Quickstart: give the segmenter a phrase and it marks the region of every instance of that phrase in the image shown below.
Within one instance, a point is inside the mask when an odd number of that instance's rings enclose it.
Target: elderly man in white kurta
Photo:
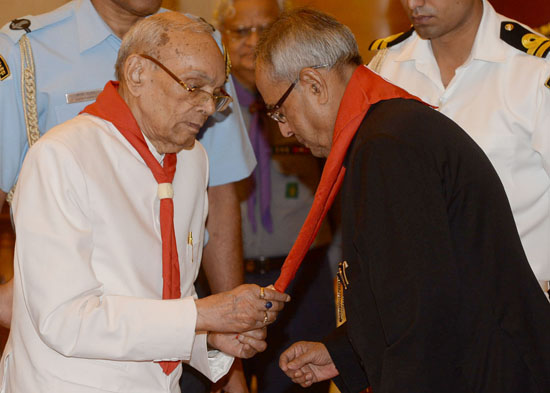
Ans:
[[[95,103],[86,108],[83,114],[53,129],[30,150],[23,167],[13,205],[16,233],[14,312],[10,337],[2,358],[2,392],[96,393],[101,392],[179,392],[178,380],[181,373],[181,361],[187,362],[215,382],[229,370],[234,356],[249,357],[265,348],[265,326],[273,321],[289,296],[267,288],[247,285],[197,301],[193,286],[200,264],[207,210],[206,190],[208,175],[208,162],[205,151],[195,138],[205,120],[217,110],[223,110],[230,99],[222,89],[226,76],[226,65],[207,25],[172,12],[148,18],[136,25],[123,40],[117,63],[117,74],[121,82],[109,82]]]

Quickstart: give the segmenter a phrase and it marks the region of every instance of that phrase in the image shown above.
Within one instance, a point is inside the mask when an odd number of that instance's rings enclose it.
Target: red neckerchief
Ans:
[[[381,101],[396,98],[412,99],[421,101],[418,97],[411,95],[404,90],[388,82],[364,66],[359,66],[354,72],[347,86],[339,108],[333,136],[332,146],[323,171],[320,182],[315,195],[313,204],[296,240],[281,269],[281,273],[275,284],[275,288],[283,293],[294,277],[302,261],[319,231],[322,222],[342,184],[346,169],[342,164],[346,155],[348,148],[371,105],[375,104]]]
[[[164,167],[159,163],[149,149],[142,133],[130,109],[118,92],[119,82],[111,81],[105,85],[104,90],[100,93],[95,102],[87,106],[81,113],[88,113],[111,122],[128,141],[140,155],[150,169],[159,186],[163,184],[165,189],[172,190],[171,185],[176,169],[177,155],[173,153],[164,155]],[[176,240],[173,222],[174,210],[172,196],[164,192],[159,194],[160,202],[160,220],[162,247],[162,257],[163,299],[177,299],[181,297],[180,284],[180,274]],[[181,362],[175,361],[164,361],[159,363],[164,371],[168,376]]]

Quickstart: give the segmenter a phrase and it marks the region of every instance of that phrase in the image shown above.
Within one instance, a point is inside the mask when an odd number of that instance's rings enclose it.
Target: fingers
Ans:
[[[311,363],[316,364],[318,362],[317,358],[320,350],[326,347],[322,346],[318,346],[313,342],[300,341],[293,344],[280,355],[279,364],[282,370],[286,372],[286,370],[299,370],[303,367]]]
[[[314,374],[308,366],[304,366],[301,370],[290,370],[286,373],[291,379],[295,383],[299,384],[303,387],[308,387],[312,385],[315,381]]]
[[[267,342],[262,339],[258,339],[251,336],[243,335],[245,334],[240,334],[238,337],[239,342],[243,344],[243,352],[247,359],[248,358],[253,356],[259,352],[263,352],[267,347]]]
[[[267,287],[262,288],[264,289],[264,295],[263,300],[269,301],[268,300],[280,302],[284,302],[282,303],[288,302],[291,300],[290,296],[288,294],[279,292],[274,289],[273,285],[271,285]],[[260,297],[261,293],[258,293],[258,297]]]
[[[256,329],[245,332],[244,331],[241,335],[254,338],[255,339],[260,340],[264,340],[267,336],[267,330],[264,326],[264,328]]]

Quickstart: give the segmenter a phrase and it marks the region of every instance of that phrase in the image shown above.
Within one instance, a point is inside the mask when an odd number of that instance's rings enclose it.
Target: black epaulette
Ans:
[[[517,49],[528,54],[544,58],[550,51],[550,39],[532,32],[518,23],[513,21],[503,21],[501,23],[500,38],[507,43]]]
[[[385,38],[381,38],[374,41],[369,45],[369,51],[384,49],[396,45],[410,37],[414,31],[414,26],[410,30],[396,34],[390,36]]]

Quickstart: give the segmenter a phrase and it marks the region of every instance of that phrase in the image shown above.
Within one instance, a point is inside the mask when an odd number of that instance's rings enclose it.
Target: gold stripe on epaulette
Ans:
[[[531,55],[536,55],[534,56],[542,57],[546,49],[550,48],[550,40],[542,36],[536,35],[538,34],[529,33],[522,36],[521,43],[527,50],[526,52]]]
[[[9,77],[10,75],[10,70],[7,63],[4,58],[0,55],[0,81],[1,81]]]
[[[536,51],[535,56],[542,57],[544,57],[545,53],[550,47],[550,40],[546,40],[546,42],[541,45]]]
[[[370,45],[369,50],[378,50],[386,48],[388,45],[390,43],[405,33],[401,32],[390,36],[385,38],[378,39],[376,40]]]

